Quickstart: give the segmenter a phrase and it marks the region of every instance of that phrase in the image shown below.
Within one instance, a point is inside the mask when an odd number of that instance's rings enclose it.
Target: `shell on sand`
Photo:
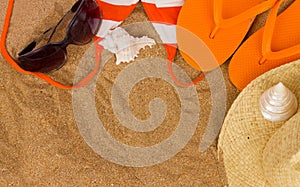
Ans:
[[[135,59],[138,55],[140,50],[148,46],[151,48],[155,43],[156,42],[152,39],[145,36],[139,38],[137,37],[133,37],[122,28],[118,27],[113,30],[109,31],[103,40],[98,43],[103,46],[103,47],[116,55],[116,64],[118,65],[122,62],[127,62],[127,63]]]

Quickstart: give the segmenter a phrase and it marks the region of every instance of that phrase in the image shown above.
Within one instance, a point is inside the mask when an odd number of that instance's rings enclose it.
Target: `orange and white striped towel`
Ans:
[[[168,60],[173,61],[175,56],[177,47],[176,34],[176,27],[177,19],[179,12],[181,8],[184,3],[184,0],[141,0],[147,14],[155,29],[159,35],[166,49],[168,57]],[[121,24],[130,14],[138,3],[138,0],[97,0],[103,15],[103,21],[100,29],[97,35],[100,39],[104,37],[109,30],[114,28]]]

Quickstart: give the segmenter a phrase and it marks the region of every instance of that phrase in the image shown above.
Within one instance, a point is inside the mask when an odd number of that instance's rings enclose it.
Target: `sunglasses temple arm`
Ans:
[[[67,16],[68,15],[72,12],[71,10],[66,13],[65,14],[59,21],[56,25],[56,26],[52,28],[52,31],[50,36],[47,42],[48,44],[50,42],[55,32],[58,27],[63,21]]]
[[[50,34],[48,33],[54,29],[53,27],[48,29],[38,38],[37,38],[25,47],[22,51],[18,53],[19,56],[23,55],[33,50],[36,46],[42,39],[46,37],[47,34]]]
[[[55,27],[52,27],[43,32],[43,34],[38,38],[33,41],[28,45],[20,52],[17,54],[20,56],[25,54],[33,50],[36,46],[42,39],[46,38],[46,36],[50,33],[51,33],[49,38],[47,42],[48,43],[49,43],[53,36],[57,28],[61,23],[64,19],[71,11],[68,11],[60,20]]]

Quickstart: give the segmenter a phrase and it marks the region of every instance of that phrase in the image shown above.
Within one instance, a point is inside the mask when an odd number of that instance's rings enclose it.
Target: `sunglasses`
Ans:
[[[84,45],[90,42],[97,32],[102,22],[100,10],[97,3],[93,0],[78,0],[72,7],[61,19],[55,27],[49,29],[42,34],[42,36],[32,42],[27,46],[19,53],[16,61],[19,66],[26,71],[47,73],[53,71],[60,69],[67,61],[67,52],[66,48],[69,44],[80,45]],[[64,19],[71,16],[74,15],[69,23],[67,27],[66,34],[63,40],[59,42],[50,42],[59,25],[61,25]],[[50,35],[48,42],[44,45],[36,49],[35,48],[40,41]]]

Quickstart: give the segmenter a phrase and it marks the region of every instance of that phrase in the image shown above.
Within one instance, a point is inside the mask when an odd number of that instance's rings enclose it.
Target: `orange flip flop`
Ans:
[[[277,16],[279,7],[285,0],[280,0],[273,7],[268,16],[265,26],[250,36],[236,52],[233,57],[229,65],[229,75],[232,82],[237,88],[241,90],[254,79],[265,72],[279,66],[300,58],[300,36],[299,32],[300,24],[300,1],[295,1],[281,14]]]
[[[242,0],[186,0],[186,1],[181,10],[178,17],[177,28],[177,35],[178,47],[183,57],[189,65],[198,70],[209,71],[214,69],[225,62],[234,52],[238,47],[244,38],[253,22],[254,18],[259,14],[273,7],[276,1],[277,0],[250,0],[246,1]],[[206,56],[212,53],[215,57],[216,62],[211,62]],[[199,38],[196,42],[195,37]],[[202,48],[204,44],[206,47]]]

